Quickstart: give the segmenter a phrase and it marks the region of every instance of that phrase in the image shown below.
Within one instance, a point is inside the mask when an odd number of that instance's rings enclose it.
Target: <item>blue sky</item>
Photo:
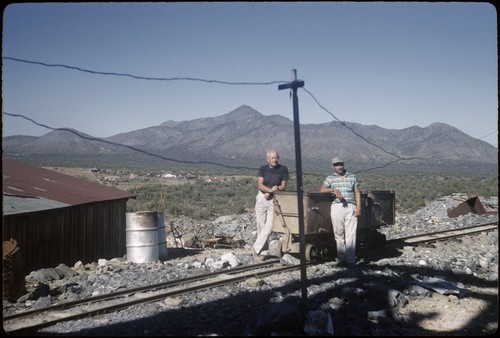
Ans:
[[[145,3],[10,3],[3,11],[2,112],[10,114],[19,114],[54,128],[73,128],[96,137],[105,137],[157,125],[169,120],[182,121],[223,115],[245,104],[265,115],[281,115],[293,120],[293,109],[288,90],[279,90],[276,81],[291,81],[291,69],[296,69],[298,79],[303,80],[308,92],[298,89],[300,124],[318,124],[338,120],[391,129],[403,129],[413,126],[426,127],[435,122],[446,123],[468,134],[497,146],[498,134],[498,103],[497,14],[494,6],[486,2],[399,2],[241,2]],[[42,135],[51,131],[21,118],[2,114],[3,135]],[[62,65],[97,72],[127,74],[137,77],[104,75],[62,67],[50,67],[23,61]],[[191,78],[239,83],[259,83],[250,85],[225,84],[168,78]],[[324,111],[311,95],[336,118]]]

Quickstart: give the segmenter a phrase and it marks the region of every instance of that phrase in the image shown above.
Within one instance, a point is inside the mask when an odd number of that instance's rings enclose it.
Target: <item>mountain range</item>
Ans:
[[[280,115],[265,116],[247,105],[242,105],[236,109],[220,116],[178,122],[174,121],[167,121],[159,125],[115,135],[110,137],[99,139],[71,129],[57,129],[39,137],[18,135],[3,137],[3,154],[9,156],[39,156],[43,155],[58,156],[114,156],[132,155],[139,150],[151,154],[180,159],[224,160],[265,159],[265,151],[270,148],[278,150],[282,159],[294,160],[296,153],[296,135],[293,121]],[[332,121],[327,123],[300,125],[300,153],[303,160],[326,162],[336,154],[348,161],[363,163],[386,163],[400,160],[424,163],[447,163],[472,162],[498,164],[498,149],[487,142],[474,138],[455,128],[443,123],[434,123],[424,128],[414,126],[403,129],[387,129],[374,125],[365,125],[349,122]]]

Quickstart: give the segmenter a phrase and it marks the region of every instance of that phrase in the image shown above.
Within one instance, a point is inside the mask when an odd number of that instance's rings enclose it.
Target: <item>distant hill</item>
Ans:
[[[131,155],[137,152],[133,148],[172,158],[192,158],[236,160],[258,158],[263,160],[266,149],[271,147],[277,149],[282,157],[290,160],[295,158],[295,141],[293,121],[280,115],[265,116],[248,106],[244,105],[221,116],[179,122],[167,121],[159,125],[119,134],[97,141],[90,136],[74,130],[59,130],[50,132],[40,137],[22,136],[3,137],[3,154],[7,156],[28,156],[39,155],[62,156],[84,156]],[[386,163],[402,158],[421,163],[463,163],[472,162],[497,164],[498,160],[498,149],[486,142],[471,137],[459,130],[444,123],[436,123],[424,128],[414,126],[399,130],[382,128],[375,125],[367,126],[355,123],[334,121],[329,123],[315,124],[304,124],[300,127],[302,160],[327,161],[335,154],[342,156],[346,161],[364,163]]]

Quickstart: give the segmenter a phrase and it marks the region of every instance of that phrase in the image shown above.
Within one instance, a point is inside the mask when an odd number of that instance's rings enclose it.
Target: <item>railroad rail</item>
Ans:
[[[279,260],[269,260],[261,263],[237,267],[231,269],[174,280],[152,285],[148,285],[104,295],[96,296],[76,301],[62,303],[45,308],[21,312],[12,315],[4,316],[4,330],[11,335],[24,335],[42,328],[54,325],[59,322],[77,319],[98,314],[107,313],[138,304],[147,303],[170,297],[215,287],[219,287],[228,284],[243,281],[251,277],[261,277],[291,270],[298,270],[301,265],[293,265],[283,266]]]
[[[483,232],[487,232],[491,231],[498,230],[498,222],[489,222],[491,223],[486,223],[472,226],[441,231],[430,233],[411,236],[405,237],[389,240],[386,242],[386,246],[402,246],[408,245],[408,246],[421,244],[422,243],[428,243],[443,240],[455,238],[463,236],[475,234]]]

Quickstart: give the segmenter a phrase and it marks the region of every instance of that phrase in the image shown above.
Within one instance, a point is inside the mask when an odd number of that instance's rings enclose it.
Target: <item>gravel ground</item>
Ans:
[[[299,271],[261,278],[252,278],[223,289],[215,289],[131,307],[117,312],[58,324],[41,330],[33,335],[44,336],[241,336],[264,335],[484,335],[496,332],[498,324],[498,231],[485,234],[467,236],[462,239],[435,243],[425,246],[409,246],[398,248],[359,252],[357,266],[352,269],[337,267],[335,260],[307,266],[307,298],[303,299],[301,293],[301,277]],[[255,220],[252,214],[221,217],[213,222],[195,222],[184,219],[169,220],[185,241],[223,236],[239,241],[241,247],[218,249],[207,247],[196,249],[177,248],[172,237],[168,245],[168,260],[138,264],[129,262],[123,257],[84,265],[78,262],[68,272],[66,267],[44,269],[32,272],[25,278],[28,291],[41,290],[41,285],[48,285],[49,292],[36,298],[32,292],[22,297],[15,303],[3,302],[4,315],[15,312],[114,291],[123,288],[159,282],[222,269],[231,269],[231,262],[241,265],[253,263],[251,247],[255,237]],[[379,229],[388,239],[491,222],[498,222],[498,214],[491,216],[469,214],[449,219],[445,210],[464,201],[464,196],[458,194],[437,200],[411,215],[396,215],[396,224]],[[498,210],[498,197],[480,197],[482,204],[489,210]],[[307,311],[305,325],[296,317],[301,301],[305,301]],[[273,234],[269,254],[279,240],[279,234]],[[293,261],[293,257],[284,255],[282,261]]]

